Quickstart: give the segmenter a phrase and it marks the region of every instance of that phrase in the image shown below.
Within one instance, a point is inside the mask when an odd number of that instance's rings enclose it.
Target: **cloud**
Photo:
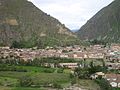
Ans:
[[[36,5],[36,6],[45,12],[58,19],[68,27],[68,28],[73,29],[79,29],[82,25],[86,23],[88,19],[89,19],[101,9],[111,3],[114,0],[28,0],[32,2]]]

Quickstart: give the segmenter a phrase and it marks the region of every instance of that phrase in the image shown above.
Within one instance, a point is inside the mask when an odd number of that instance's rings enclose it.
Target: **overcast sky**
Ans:
[[[84,24],[94,15],[101,9],[109,4],[113,1],[115,0],[28,0],[34,3],[34,5],[35,5],[43,11],[58,19],[59,19],[60,22],[64,24],[69,28],[72,30],[73,29],[78,29]]]

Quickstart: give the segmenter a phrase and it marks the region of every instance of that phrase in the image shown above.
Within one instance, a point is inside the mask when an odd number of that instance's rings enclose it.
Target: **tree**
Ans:
[[[95,80],[99,85],[101,88],[101,90],[112,90],[112,89],[108,81],[104,79],[99,78]]]
[[[76,68],[75,70],[75,74],[78,78],[85,79],[89,78],[90,75],[89,74],[88,68]]]
[[[36,44],[38,48],[45,48],[45,46],[42,40],[39,39],[37,43]]]
[[[71,81],[71,85],[77,84],[76,83],[76,78],[73,78]]]
[[[32,85],[33,83],[33,82],[30,76],[26,75],[27,76],[24,76],[19,79],[20,83],[20,86],[24,87],[28,87]]]
[[[13,44],[12,42],[11,48],[23,48],[23,44],[21,42],[13,41]]]

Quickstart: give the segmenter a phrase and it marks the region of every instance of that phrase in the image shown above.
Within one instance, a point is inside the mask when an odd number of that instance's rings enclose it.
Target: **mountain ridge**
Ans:
[[[112,3],[102,9],[89,20],[87,22],[85,25],[83,25],[77,33],[77,35],[78,35],[80,39],[85,40],[91,40],[95,39],[104,41],[114,43],[112,42],[116,43],[120,43],[120,25],[119,27],[120,23],[120,11],[119,13],[120,7],[120,0],[114,0]]]
[[[64,45],[74,43],[77,41],[78,43],[78,40],[75,34],[74,34],[67,28],[66,28],[64,24],[62,24],[56,19],[39,9],[32,3],[30,1],[24,0],[0,0],[0,45],[6,45],[10,46],[12,45],[14,41],[23,44],[23,47],[32,47],[37,45],[40,46],[45,46]]]

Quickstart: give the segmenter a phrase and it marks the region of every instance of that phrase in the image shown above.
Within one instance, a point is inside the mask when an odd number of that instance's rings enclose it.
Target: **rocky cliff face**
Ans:
[[[76,41],[77,40],[75,35],[67,28],[56,19],[47,14],[40,10],[36,7],[30,2],[26,0],[0,0],[0,45],[10,45],[15,41],[24,44],[25,47],[30,47],[35,46],[39,44],[40,45],[45,45],[43,46],[50,45],[61,45],[71,43],[75,43]]]
[[[88,21],[77,33],[80,38],[80,39],[87,40],[85,39],[89,40],[94,39],[103,40],[109,42],[120,42],[120,0],[114,0],[111,4],[101,10],[94,16],[89,20]]]

